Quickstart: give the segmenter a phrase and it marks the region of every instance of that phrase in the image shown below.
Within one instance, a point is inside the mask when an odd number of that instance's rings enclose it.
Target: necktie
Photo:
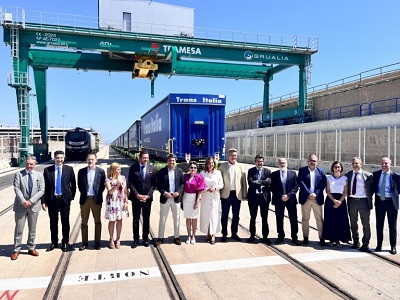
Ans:
[[[382,173],[383,176],[380,189],[380,198],[381,200],[385,200],[386,199],[385,194],[386,181],[387,173]]]
[[[258,169],[258,179],[260,182],[261,178],[261,171],[262,170]],[[258,193],[262,193],[262,191],[261,187],[259,188],[258,189]]]
[[[283,169],[281,172],[281,180],[283,191],[284,196],[286,193],[286,183],[285,172]]]
[[[30,172],[28,172],[28,183],[29,197],[30,199],[32,192],[33,188],[33,184],[32,173]]]
[[[140,171],[142,179],[144,180],[145,176],[144,169],[144,167],[145,166],[141,165],[141,170]]]
[[[354,177],[352,187],[352,195],[356,195],[357,178],[358,173],[356,172],[354,175]]]
[[[61,175],[60,168],[58,165],[57,169],[56,186],[56,193],[57,195],[61,195],[62,194],[61,189]]]

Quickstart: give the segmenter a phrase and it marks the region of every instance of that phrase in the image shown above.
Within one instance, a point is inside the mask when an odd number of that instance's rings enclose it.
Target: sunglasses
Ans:
[[[190,167],[190,169],[197,169],[197,167]]]

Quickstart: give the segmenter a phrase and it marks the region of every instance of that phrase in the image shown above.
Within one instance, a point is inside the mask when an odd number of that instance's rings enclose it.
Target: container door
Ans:
[[[207,157],[209,154],[207,150],[208,138],[208,125],[206,124],[191,124],[190,127],[190,133],[191,151],[192,157]]]

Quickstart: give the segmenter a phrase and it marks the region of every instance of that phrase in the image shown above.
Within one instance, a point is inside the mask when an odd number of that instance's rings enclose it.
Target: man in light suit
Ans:
[[[227,242],[227,225],[230,208],[232,207],[232,211],[231,238],[237,241],[242,241],[238,234],[239,217],[241,202],[247,200],[247,185],[246,174],[242,169],[237,161],[237,149],[231,148],[228,152],[228,161],[221,164],[219,168],[223,178],[224,186],[220,191],[222,211],[221,219],[222,233],[221,242]]]
[[[309,222],[312,209],[315,218],[321,246],[325,246],[326,244],[322,236],[323,232],[323,228],[322,207],[324,203],[324,197],[323,192],[326,186],[326,177],[324,169],[317,167],[318,162],[318,158],[315,154],[311,154],[308,159],[308,166],[300,168],[298,174],[298,184],[300,189],[299,198],[299,203],[301,204],[302,218],[303,244],[306,245],[309,243]]]
[[[128,183],[130,191],[129,198],[132,202],[133,220],[133,241],[132,248],[136,248],[139,243],[139,223],[140,215],[142,212],[143,225],[142,232],[143,246],[148,247],[149,245],[148,239],[150,224],[150,219],[151,207],[153,199],[153,193],[156,187],[156,172],[154,166],[148,164],[149,159],[149,155],[147,151],[140,151],[139,156],[139,163],[131,166],[129,172]]]
[[[13,208],[15,215],[14,250],[11,256],[11,260],[17,260],[21,249],[23,232],[26,219],[28,219],[28,239],[27,243],[28,249],[28,254],[35,256],[39,256],[39,253],[35,249],[36,226],[39,212],[41,208],[41,199],[45,190],[45,182],[42,174],[34,170],[36,163],[36,158],[33,156],[27,156],[25,163],[25,169],[15,174],[13,185],[15,194],[16,195]]]
[[[382,251],[383,233],[384,224],[386,213],[388,218],[389,234],[390,245],[391,247],[390,253],[394,255],[397,253],[396,247],[397,239],[397,221],[399,206],[400,178],[399,174],[391,170],[391,160],[387,157],[383,157],[381,160],[381,170],[373,172],[374,183],[375,201],[376,224],[377,238],[377,246],[375,250],[377,252]]]
[[[101,231],[101,211],[103,199],[103,192],[105,188],[105,171],[95,165],[97,161],[97,156],[93,153],[89,153],[86,158],[88,166],[79,170],[78,173],[78,188],[81,194],[80,197],[81,219],[82,217],[81,227],[82,243],[78,251],[82,251],[88,248],[88,220],[91,211],[92,213],[95,224],[95,249],[100,251]]]
[[[287,169],[287,160],[283,157],[278,159],[279,170],[275,171],[271,173],[271,181],[272,203],[275,207],[276,222],[277,226],[278,237],[274,244],[283,244],[285,235],[284,228],[284,210],[287,209],[291,228],[291,233],[292,243],[297,246],[301,245],[297,236],[298,231],[297,208],[296,209],[297,201],[296,195],[298,191],[297,176],[295,171]]]
[[[179,168],[176,167],[176,158],[174,154],[169,154],[167,157],[167,166],[163,168],[158,172],[157,179],[157,188],[160,193],[160,215],[158,236],[159,236],[155,246],[160,246],[164,242],[165,224],[170,209],[172,210],[172,214],[174,227],[174,243],[177,245],[181,245],[181,241],[179,237],[180,211],[180,204],[181,198],[184,188],[184,180],[183,171]]]
[[[250,214],[250,223],[249,227],[250,231],[250,236],[247,242],[251,243],[255,240],[256,228],[255,224],[258,210],[259,206],[262,220],[262,230],[263,242],[268,245],[271,245],[271,242],[268,238],[269,231],[268,220],[267,221],[268,216],[269,204],[271,201],[270,188],[271,180],[270,175],[271,171],[267,168],[263,168],[264,162],[264,157],[260,155],[255,155],[255,167],[249,169],[247,178],[249,187],[248,188],[248,203]]]
[[[64,164],[63,165],[65,156],[63,151],[59,150],[54,152],[54,164],[44,169],[45,189],[45,193],[42,202],[43,202],[42,207],[45,211],[48,207],[48,212],[50,220],[51,244],[47,251],[51,251],[58,247],[58,216],[60,212],[62,228],[62,245],[61,250],[64,252],[69,252],[71,247],[69,243],[70,225],[69,219],[70,211],[70,205],[75,196],[76,190],[76,183],[75,174],[73,168]]]
[[[372,197],[374,190],[372,173],[362,170],[362,160],[358,157],[354,157],[352,160],[352,166],[353,170],[346,173],[348,179],[347,183],[348,191],[348,209],[353,242],[352,248],[357,249],[362,252],[370,252],[369,247],[369,242],[371,237],[370,222],[370,212],[373,208]],[[363,232],[362,244],[361,248],[359,242],[358,223],[358,216],[359,214],[363,228]]]

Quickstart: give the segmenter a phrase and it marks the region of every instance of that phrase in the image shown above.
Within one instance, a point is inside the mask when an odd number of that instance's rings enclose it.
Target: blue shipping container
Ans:
[[[142,148],[147,150],[152,156],[165,157],[170,153],[174,153],[180,160],[185,160],[185,153],[190,153],[192,159],[205,158],[209,156],[214,156],[217,152],[220,158],[224,160],[225,146],[225,113],[226,97],[222,95],[192,94],[170,94],[152,108],[145,114],[141,117],[141,130]]]

